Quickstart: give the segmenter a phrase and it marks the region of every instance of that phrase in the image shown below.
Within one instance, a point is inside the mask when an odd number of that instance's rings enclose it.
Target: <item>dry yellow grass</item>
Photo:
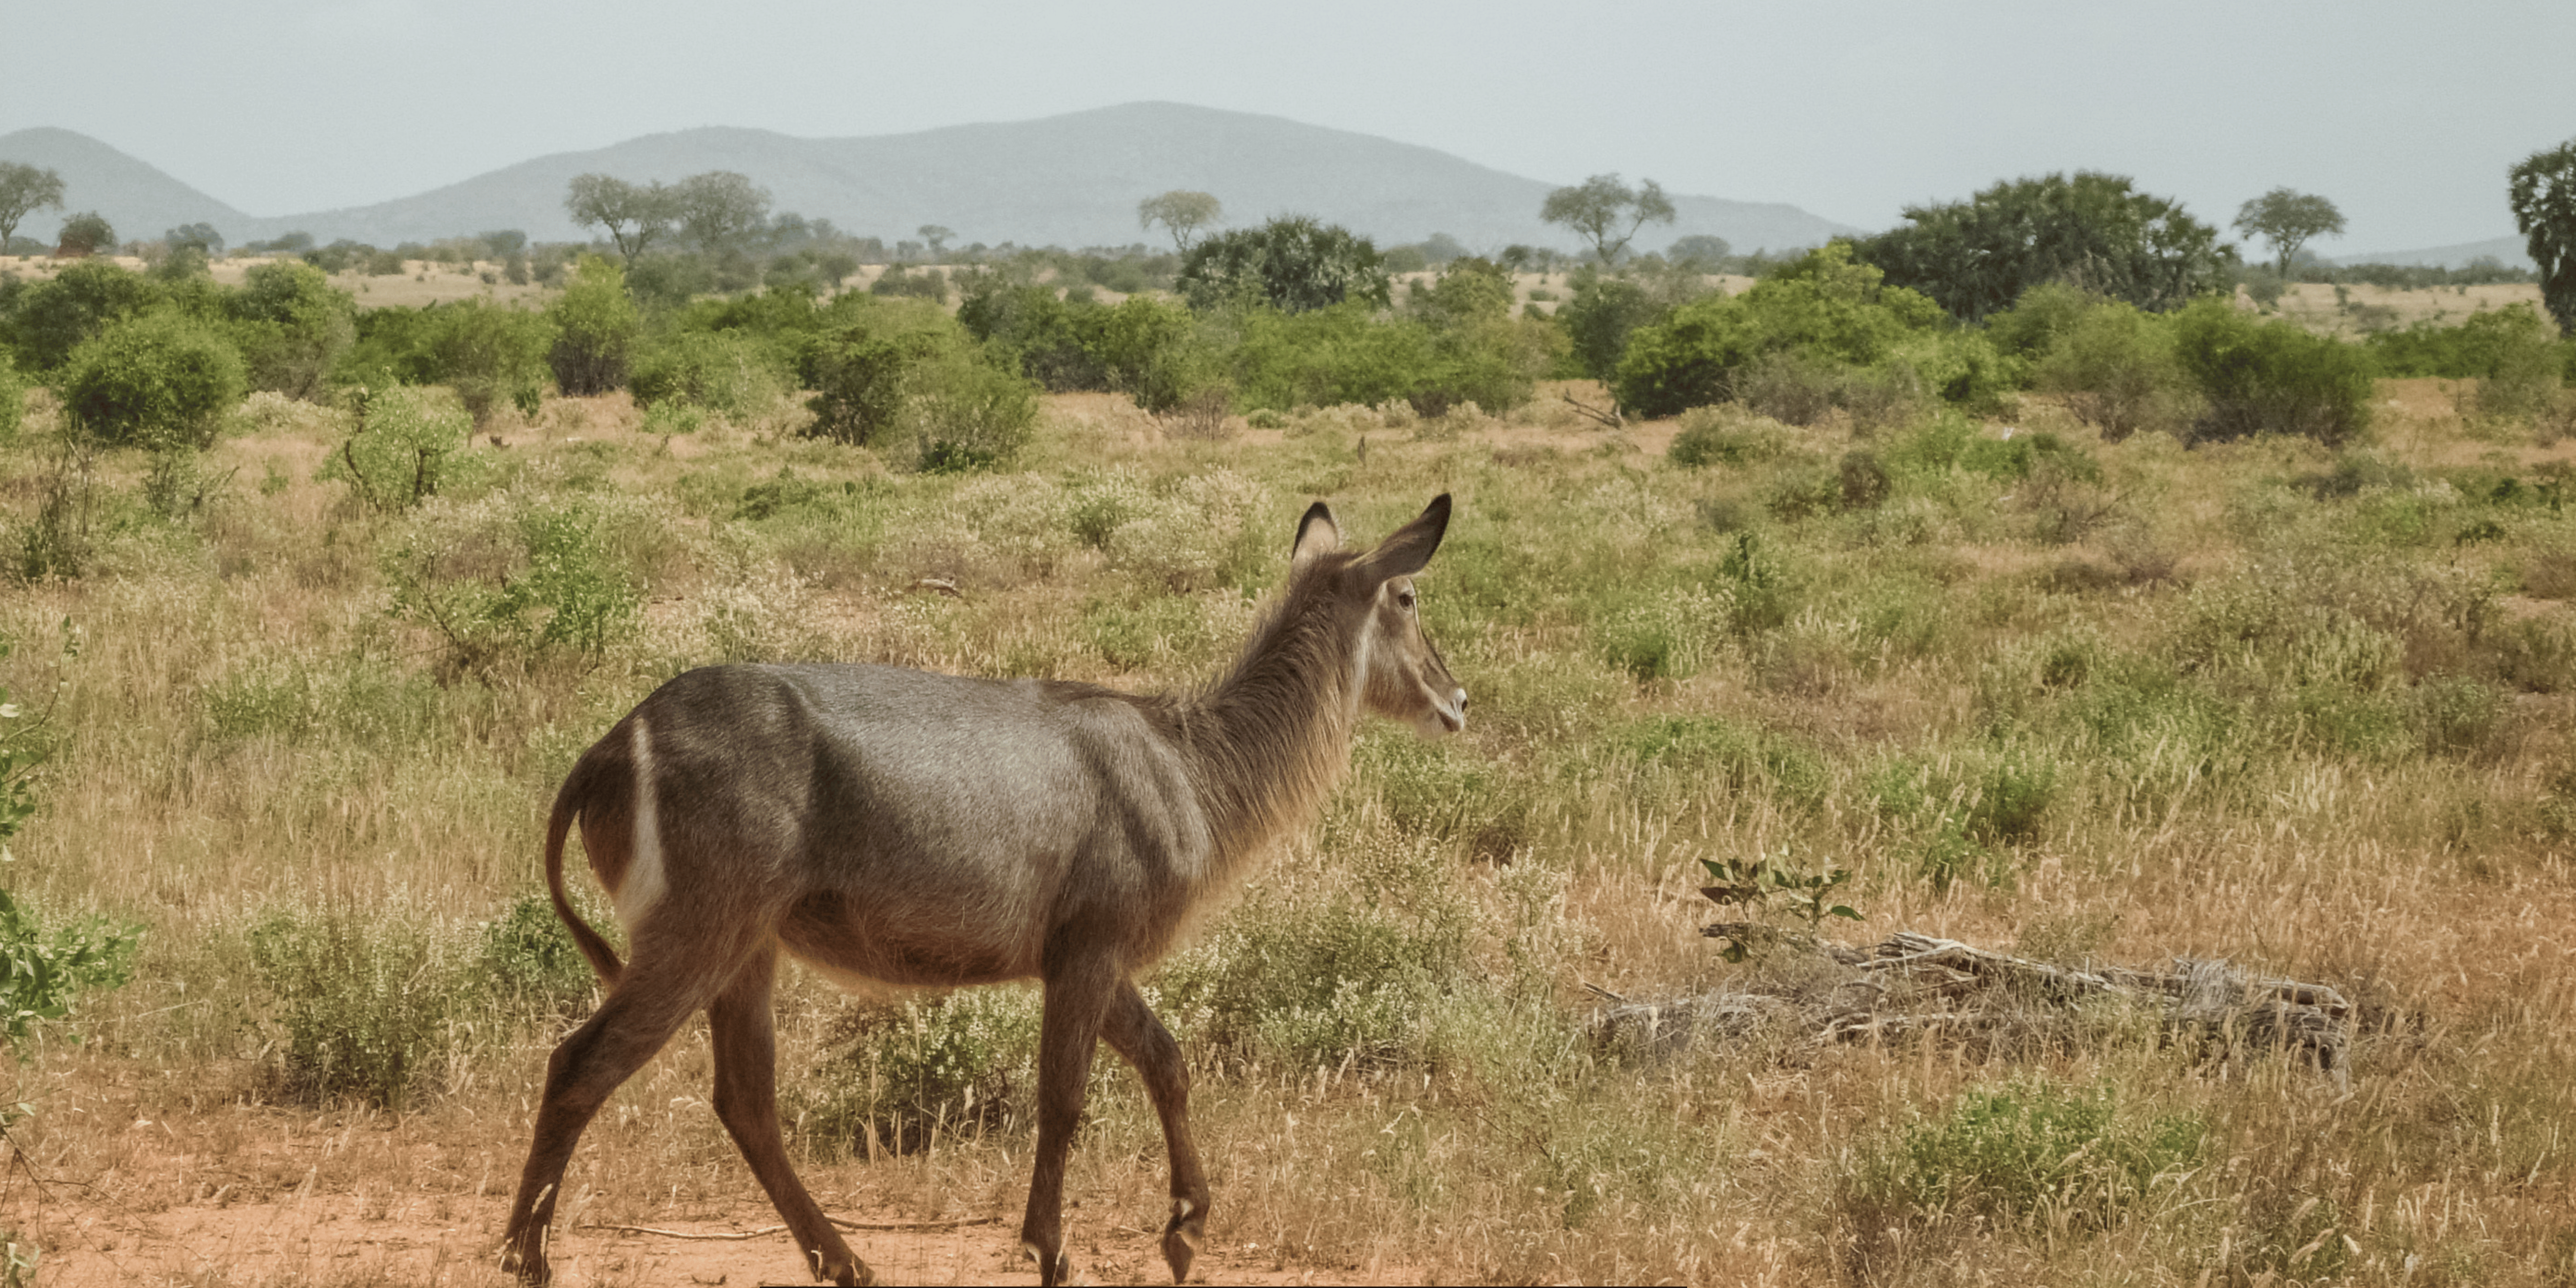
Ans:
[[[2568,550],[2556,509],[2491,510],[2446,470],[2563,478],[2576,444],[2472,437],[2444,389],[2389,383],[2374,456],[2413,474],[2336,500],[2300,482],[2336,464],[2309,444],[2102,443],[2036,401],[2021,416],[2097,461],[2120,521],[2071,544],[2034,535],[2027,483],[1950,468],[1909,475],[1882,509],[1799,519],[1760,517],[1774,489],[1861,446],[1840,428],[1781,428],[1777,459],[1693,472],[1664,463],[1670,424],[1606,435],[1533,408],[1450,435],[1417,435],[1341,410],[1220,443],[1176,442],[1114,398],[1055,397],[1025,478],[892,478],[870,453],[723,426],[669,441],[642,434],[623,398],[559,402],[474,451],[521,481],[671,502],[642,623],[609,657],[436,682],[437,640],[391,613],[377,558],[402,532],[315,476],[338,432],[328,420],[227,439],[210,456],[237,481],[211,514],[177,525],[124,511],[88,577],[0,594],[0,629],[21,642],[0,675],[23,698],[46,691],[59,624],[82,633],[56,719],[73,736],[17,849],[13,889],[45,909],[109,911],[149,927],[142,973],[14,1076],[36,1115],[10,1129],[20,1171],[0,1215],[46,1252],[48,1283],[482,1284],[553,1029],[507,1028],[461,1043],[406,1112],[312,1103],[282,1088],[244,927],[275,905],[422,906],[469,927],[529,888],[551,774],[664,674],[710,655],[714,609],[744,603],[796,654],[1157,686],[1206,675],[1243,621],[1242,594],[1223,581],[1175,592],[1011,503],[1128,471],[1146,495],[1226,469],[1260,495],[1256,540],[1320,493],[1369,534],[1446,488],[1462,517],[1423,583],[1431,626],[1478,705],[1467,735],[1436,750],[1374,735],[1333,813],[1247,894],[1239,925],[1347,910],[1346,895],[1457,906],[1461,962],[1404,1054],[1285,1066],[1256,1049],[1199,1049],[1198,1124],[1217,1190],[1210,1281],[1846,1283],[2563,1283],[2576,1269],[2576,971],[2565,934],[2576,898],[2558,806],[2575,753],[2568,691],[2512,689],[2472,749],[2370,753],[2303,733],[2235,766],[2147,747],[2085,753],[2058,722],[2085,690],[2008,678],[2054,641],[2088,642],[2098,669],[2140,665],[2275,564],[2511,579],[2510,612],[2564,632],[2572,611],[2525,572]],[[2350,1089],[2285,1059],[2206,1062],[2115,1022],[2068,1042],[1989,1052],[1942,1040],[1807,1051],[1780,1035],[1639,1063],[1582,1041],[1587,984],[1658,998],[1743,982],[1703,937],[1698,859],[1784,851],[1851,865],[1868,925],[2125,964],[2214,955],[2345,988],[2363,1015]],[[2071,1205],[2022,1224],[1886,1212],[1853,1199],[1854,1174],[1904,1129],[2013,1078],[2114,1090],[2123,1104],[2202,1123],[2211,1145],[2191,1171],[2097,1226]],[[570,1283],[793,1280],[785,1243],[671,1245],[571,1227],[586,1222],[720,1229],[774,1220],[708,1110],[705,1040],[692,1031],[616,1098],[577,1154],[557,1246]],[[954,1235],[859,1234],[853,1246],[902,1279],[1008,1279],[1029,1136],[1006,1128],[871,1162],[805,1142],[803,1171],[829,1211],[862,1222],[1000,1216]],[[1716,583],[1730,504],[1795,568],[1795,601],[1781,622],[1728,638],[1696,672],[1642,678],[1603,658],[1624,595]],[[1882,801],[1890,766],[1962,764],[2016,745],[2059,757],[2057,795],[2027,835],[1991,847],[1999,879],[1928,884],[1915,825]],[[1153,1281],[1163,1191],[1158,1130],[1131,1077],[1110,1064],[1076,1155],[1068,1227],[1084,1268],[1110,1282]],[[418,678],[428,715],[404,738],[219,727],[211,698],[276,665],[357,666]],[[1781,738],[1821,776],[1809,799],[1787,769],[1677,781],[1637,776],[1633,738],[1671,717]],[[782,1071],[820,1078],[846,1003],[801,974],[782,989]],[[818,519],[737,519],[739,497],[782,473],[868,497]],[[2067,589],[2064,568],[2116,562],[2121,539],[2177,551],[2180,580]],[[47,426],[0,457],[0,537],[29,522]],[[1369,886],[1396,841],[1431,847],[1437,881]],[[2170,681],[2266,711],[2249,669]],[[1153,648],[1112,646],[1119,613],[1171,611]],[[2443,673],[2432,663],[2362,694],[2397,711]],[[1421,802],[1447,809],[1521,808],[1477,835]],[[920,575],[953,577],[963,601],[910,590]],[[144,462],[110,459],[110,484],[129,496]],[[2456,539],[2492,512],[2502,537]]]

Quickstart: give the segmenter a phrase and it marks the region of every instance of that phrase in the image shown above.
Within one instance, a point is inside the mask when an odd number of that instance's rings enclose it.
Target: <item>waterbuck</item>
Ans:
[[[580,1133],[609,1096],[702,1007],[710,1016],[715,1110],[821,1280],[858,1285],[871,1277],[790,1168],[775,1107],[772,989],[781,950],[838,979],[941,988],[1032,978],[1043,981],[1036,1160],[1021,1235],[1047,1285],[1070,1276],[1061,1231],[1062,1180],[1097,1041],[1104,1041],[1138,1071],[1167,1136],[1173,1202],[1161,1249],[1179,1283],[1203,1240],[1210,1194],[1187,1120],[1187,1071],[1176,1041],[1146,1007],[1135,983],[1278,836],[1307,819],[1344,769],[1361,712],[1392,718],[1431,736],[1463,728],[1466,696],[1419,624],[1412,579],[1440,545],[1452,508],[1445,494],[1371,551],[1346,551],[1329,508],[1314,504],[1297,527],[1287,587],[1229,672],[1201,694],[1138,696],[1077,682],[981,680],[869,665],[735,665],[692,670],[658,689],[577,760],[553,805],[544,854],[553,905],[608,988],[602,1007],[555,1050],[505,1237],[503,1268],[532,1283],[548,1280],[547,1240],[561,1179]],[[592,869],[610,894],[631,946],[626,962],[572,910],[564,894],[561,851],[576,818]]]

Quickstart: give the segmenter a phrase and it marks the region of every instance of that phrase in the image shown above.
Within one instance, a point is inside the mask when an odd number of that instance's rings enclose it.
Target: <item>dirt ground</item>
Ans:
[[[327,1114],[233,1105],[194,1115],[132,1120],[118,1164],[93,1177],[57,1175],[13,1154],[0,1209],[15,1232],[43,1248],[38,1282],[56,1288],[144,1285],[456,1286],[506,1285],[494,1263],[524,1135],[516,1116],[423,1118]],[[576,1178],[554,1231],[556,1282],[566,1288],[808,1283],[796,1251],[751,1176],[736,1160],[731,1184],[678,1200],[670,1217],[613,1209]],[[876,1199],[866,1163],[803,1168],[812,1191],[840,1219],[904,1228],[854,1230],[845,1235],[882,1282],[934,1284],[1035,1283],[1035,1267],[1017,1250],[1018,1194],[995,1194],[1001,1210],[952,1212],[934,1220],[911,1220]],[[1085,1201],[1076,1189],[1065,1215],[1070,1246],[1083,1279],[1102,1284],[1168,1284],[1155,1232],[1124,1222],[1114,1202]],[[1300,1266],[1215,1238],[1193,1267],[1191,1283],[1268,1285],[1378,1283],[1406,1278],[1390,1268]],[[600,1150],[609,1169],[640,1162],[609,1142]],[[687,1239],[601,1227],[640,1226],[702,1237]]]
[[[49,1288],[184,1285],[201,1288],[507,1288],[497,1263],[499,1241],[532,1126],[535,1085],[489,1085],[414,1113],[265,1104],[251,1065],[229,1060],[166,1071],[91,1047],[47,1051],[4,1103],[41,1084],[39,1112],[0,1131],[0,1236],[42,1249],[35,1283]],[[704,1100],[710,1061],[702,1032],[692,1031],[625,1087],[583,1136],[553,1228],[553,1263],[562,1288],[809,1284],[796,1247]],[[836,1220],[885,1227],[844,1232],[882,1284],[1036,1283],[1035,1268],[1017,1246],[1029,1161],[1020,1148],[934,1144],[928,1153],[798,1164],[807,1187]],[[1085,1283],[1169,1284],[1158,1246],[1166,1177],[1159,1150],[1131,1152],[1077,1142],[1064,1213],[1067,1246]],[[1421,1282],[1420,1268],[1336,1262],[1321,1248],[1284,1258],[1241,1234],[1259,1223],[1230,1224],[1224,1184],[1190,1283],[1268,1285]],[[541,1043],[513,1065],[532,1078],[543,1063]],[[601,1227],[648,1227],[697,1239]]]

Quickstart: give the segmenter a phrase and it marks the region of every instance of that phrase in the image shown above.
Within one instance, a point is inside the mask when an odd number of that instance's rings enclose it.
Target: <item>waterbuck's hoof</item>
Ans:
[[[1204,1240],[1205,1209],[1195,1206],[1189,1199],[1174,1199],[1174,1216],[1167,1225],[1162,1241],[1162,1250],[1176,1285],[1186,1282],[1189,1269]]]
[[[1039,1266],[1042,1288],[1054,1288],[1058,1285],[1070,1284],[1074,1280],[1073,1264],[1069,1253],[1059,1249],[1052,1258],[1047,1257],[1035,1244],[1023,1242],[1023,1249]]]
[[[817,1282],[833,1284],[838,1288],[866,1288],[877,1283],[873,1273],[864,1262],[854,1258],[848,1262],[830,1266],[818,1266],[815,1276]]]
[[[542,1254],[525,1254],[514,1246],[504,1251],[500,1261],[501,1272],[512,1276],[517,1283],[535,1288],[543,1288],[551,1282],[551,1268]]]

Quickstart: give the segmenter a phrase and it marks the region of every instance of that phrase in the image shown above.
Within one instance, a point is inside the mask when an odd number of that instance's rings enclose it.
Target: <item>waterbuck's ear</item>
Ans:
[[[1444,493],[1435,498],[1417,518],[1387,537],[1365,560],[1365,572],[1379,582],[1417,573],[1426,565],[1442,541],[1451,515],[1451,496]]]
[[[1320,500],[1312,505],[1300,520],[1292,552],[1292,571],[1301,570],[1317,556],[1338,550],[1341,544],[1339,529],[1327,505]]]

